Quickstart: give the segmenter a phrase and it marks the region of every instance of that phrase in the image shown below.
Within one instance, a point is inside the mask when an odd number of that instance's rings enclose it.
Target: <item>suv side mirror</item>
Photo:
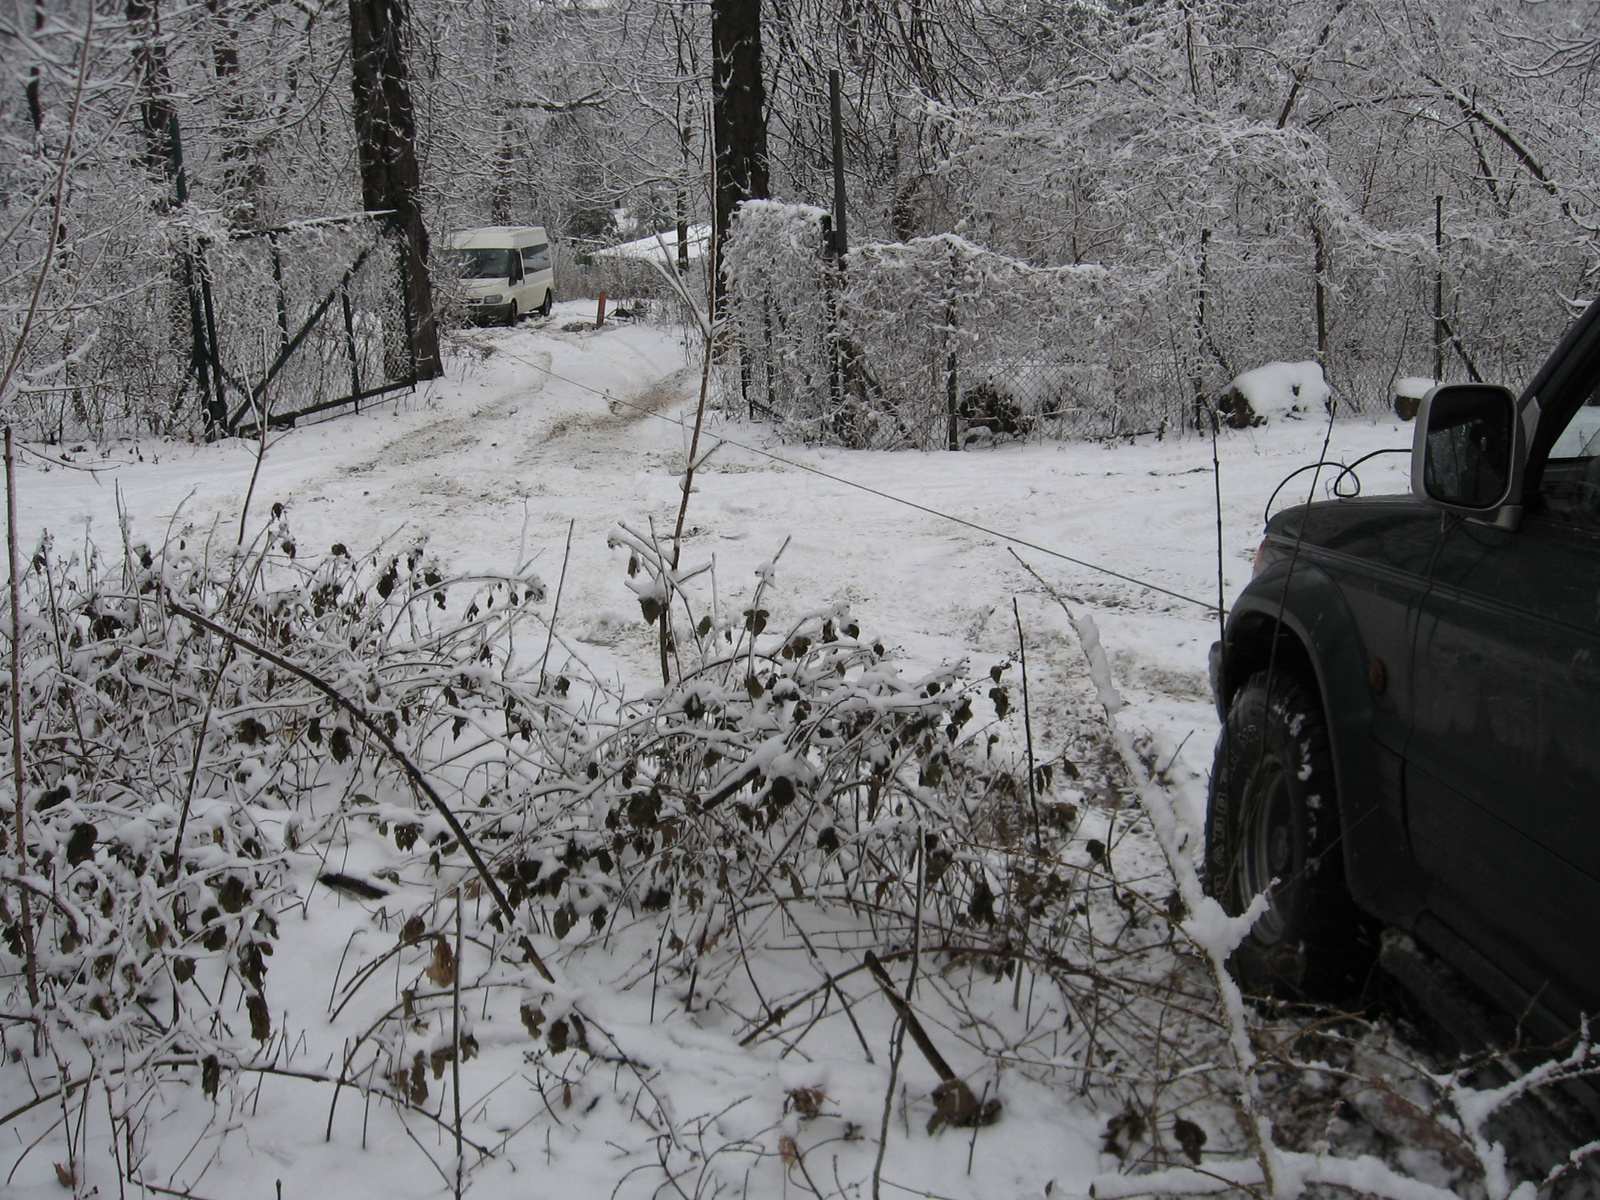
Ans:
[[[1525,433],[1513,393],[1505,387],[1476,383],[1435,386],[1423,399],[1417,413],[1412,462],[1412,486],[1415,496],[1433,506],[1513,530],[1520,520],[1523,471],[1526,452]]]

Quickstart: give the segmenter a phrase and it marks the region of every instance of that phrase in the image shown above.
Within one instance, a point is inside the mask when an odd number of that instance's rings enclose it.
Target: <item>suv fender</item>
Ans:
[[[1341,820],[1346,882],[1358,906],[1386,923],[1410,929],[1426,898],[1421,874],[1409,852],[1401,804],[1401,758],[1373,737],[1373,694],[1366,674],[1367,657],[1353,618],[1339,589],[1326,573],[1301,557],[1291,570],[1287,556],[1265,567],[1234,604],[1226,627],[1215,684],[1217,704],[1224,720],[1234,692],[1251,674],[1268,666],[1300,672],[1314,685],[1321,700],[1332,751]]]

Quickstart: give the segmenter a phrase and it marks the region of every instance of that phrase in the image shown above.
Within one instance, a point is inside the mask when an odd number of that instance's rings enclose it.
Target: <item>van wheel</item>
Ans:
[[[551,291],[547,288],[542,302],[538,310],[541,316],[546,317],[550,316],[553,308],[553,296]]]
[[[1206,825],[1205,890],[1232,915],[1242,913],[1256,894],[1269,890],[1269,906],[1231,958],[1231,971],[1248,991],[1290,999],[1345,1001],[1361,993],[1375,958],[1377,938],[1374,923],[1357,909],[1345,885],[1341,826],[1327,726],[1316,691],[1282,667],[1253,675],[1234,696],[1216,751]]]
[[[512,327],[516,325],[519,319],[519,314],[517,301],[513,298],[509,307],[507,317],[505,323],[507,327]]]

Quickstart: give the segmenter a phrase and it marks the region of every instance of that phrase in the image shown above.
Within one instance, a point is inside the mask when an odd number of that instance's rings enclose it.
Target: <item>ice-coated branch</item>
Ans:
[[[1271,1122],[1263,1109],[1256,1070],[1257,1062],[1240,991],[1225,964],[1266,907],[1266,897],[1258,895],[1240,917],[1229,916],[1215,899],[1204,894],[1186,838],[1167,794],[1155,783],[1116,716],[1123,706],[1093,619],[1088,614],[1076,615],[1061,595],[1013,550],[1012,555],[1062,608],[1083,649],[1113,744],[1134,784],[1184,906],[1185,916],[1180,924],[1186,936],[1203,954],[1228,1026],[1230,1046],[1240,1078],[1235,1098],[1253,1144],[1260,1183],[1281,1200],[1300,1194],[1279,1166],[1280,1153],[1273,1140]]]
[[[468,856],[483,885],[489,892],[507,922],[508,931],[520,927],[516,913],[456,815],[420,769],[392,738],[368,713],[319,676],[249,639],[180,604],[169,596],[166,601],[168,609],[195,625],[213,633],[307,682],[366,728],[443,818]],[[554,982],[554,976],[525,935],[520,944],[528,959],[548,982]]]

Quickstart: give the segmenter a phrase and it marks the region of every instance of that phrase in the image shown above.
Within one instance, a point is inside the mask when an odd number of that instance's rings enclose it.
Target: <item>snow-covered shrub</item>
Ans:
[[[9,957],[7,1012],[19,1013],[65,1063],[92,1070],[108,1061],[196,1066],[213,1094],[223,1070],[259,1059],[274,1035],[269,973],[286,886],[285,855],[321,835],[312,799],[325,788],[348,800],[358,786],[384,800],[410,791],[403,765],[329,694],[346,695],[395,745],[419,752],[442,727],[481,715],[483,702],[475,680],[500,613],[471,611],[441,632],[430,625],[451,584],[417,548],[354,559],[340,545],[313,566],[300,565],[288,526],[276,520],[256,546],[235,551],[191,530],[161,549],[129,544],[117,559],[58,559],[48,539],[36,551],[22,585],[23,850],[16,885],[0,902]],[[481,580],[484,605],[541,595],[536,579]],[[7,850],[17,860],[15,766],[7,739],[3,795]],[[501,729],[519,720],[515,698],[496,692],[490,701]],[[446,699],[463,697],[461,709],[445,711]]]
[[[649,535],[619,526],[612,543],[626,554],[642,620],[660,631],[667,683],[631,697],[532,635],[541,591],[527,582],[441,580],[417,555],[331,556],[312,566],[274,556],[254,610],[274,617],[272,628],[213,605],[211,619],[321,678],[384,729],[455,812],[468,848],[366,725],[241,642],[231,643],[253,678],[272,681],[273,733],[295,731],[303,784],[275,823],[300,854],[362,864],[339,888],[377,886],[400,931],[352,941],[336,967],[330,1017],[354,1023],[327,1077],[410,1112],[427,1106],[445,1069],[478,1073],[475,1036],[452,1004],[465,952],[476,959],[469,985],[527,1029],[526,1074],[542,1088],[626,1093],[653,1141],[684,1123],[642,1083],[617,1082],[616,1067],[649,1072],[650,1049],[618,1046],[583,998],[584,961],[651,945],[654,979],[728,1014],[738,1041],[796,1043],[841,1015],[845,992],[802,982],[819,967],[879,1013],[888,1011],[862,967],[871,949],[897,979],[920,974],[917,1005],[945,1050],[1041,1081],[1069,1081],[1148,1122],[1118,1150],[1131,1161],[1172,1161],[1171,1121],[1209,1093],[1206,1074],[1153,1082],[1137,1068],[1136,1046],[1154,1035],[1172,1060],[1198,1061],[1215,1052],[1220,1027],[1186,997],[1198,984],[1173,954],[1175,908],[1170,884],[1127,836],[1139,820],[1086,706],[1030,778],[1020,732],[1019,667],[1005,659],[970,678],[964,663],[913,669],[861,631],[847,608],[828,604],[778,624],[769,563],[751,594],[724,608],[695,591],[703,569],[673,568],[673,553]],[[675,1134],[661,1146],[668,1171],[691,1164]],[[469,846],[482,856],[488,879],[463,860]],[[378,966],[404,960],[392,980]],[[474,1091],[498,1081],[475,1074]]]
[[[1101,436],[1177,427],[1184,419],[1188,381],[1173,376],[1168,356],[1151,353],[1151,342],[1166,336],[1154,307],[1179,281],[1163,275],[1087,266],[1040,268],[949,235],[856,246],[843,266],[822,253],[822,209],[750,201],[742,206],[728,243],[729,312],[739,349],[738,405],[753,401],[803,438],[863,446],[941,447],[961,440],[968,424],[960,414],[967,396],[988,390],[1022,397],[1027,419],[1054,419],[1053,429],[1079,436]],[[1036,387],[1042,373],[1057,386]]]
[[[113,560],[63,561],[44,543],[25,573],[22,693],[25,853],[18,855],[12,771],[4,772],[3,1032],[16,1116],[84,1089],[103,1089],[127,1180],[140,1180],[135,1161],[181,1166],[155,1121],[207,1096],[241,1114],[238,1079],[283,1074],[329,1088],[328,1129],[343,1089],[364,1097],[360,1126],[423,1120],[460,1136],[462,1188],[526,1127],[605,1137],[620,1175],[658,1181],[692,1171],[708,1191],[753,1171],[774,1183],[827,1138],[852,1185],[873,1170],[861,1115],[882,1101],[839,1093],[812,1069],[783,1073],[733,1126],[676,1107],[670,1039],[655,1036],[656,997],[768,1074],[767,1053],[881,1048],[904,999],[965,1086],[912,1097],[930,1128],[1003,1119],[1018,1096],[1072,1091],[1107,1116],[1103,1146],[1128,1174],[1175,1169],[1144,1181],[1104,1182],[1106,1194],[1188,1189],[1194,1164],[1242,1178],[1268,1160],[1296,1179],[1341,1182],[1354,1168],[1321,1145],[1344,1097],[1405,1119],[1451,1153],[1441,1168],[1502,1198],[1482,1102],[1460,1076],[1419,1075],[1458,1115],[1389,1104],[1383,1070],[1364,1064],[1362,1026],[1308,1028],[1295,1016],[1227,1015],[1186,931],[1187,907],[1148,830],[1147,792],[1166,787],[1172,752],[1122,737],[1113,751],[1088,674],[1051,720],[1057,737],[1029,769],[1018,664],[912,666],[862,631],[846,606],[831,603],[780,621],[773,562],[733,601],[653,536],[619,525],[612,537],[664,665],[664,683],[642,693],[609,683],[561,647],[534,577],[448,577],[421,547],[307,555],[277,519],[251,548],[185,530],[159,551],[133,544]],[[1264,1107],[1284,1132],[1265,1155],[1226,1105],[1240,1091],[1235,1020],[1247,1020]],[[1356,1165],[1389,1196],[1406,1182],[1371,1157]],[[618,1028],[630,988],[649,979],[632,1024]],[[92,1151],[69,1138],[63,1180]],[[483,1097],[452,1119],[444,1094]],[[30,1064],[41,1051],[55,1058],[54,1084]],[[326,887],[357,904],[311,904]],[[1582,1047],[1556,1073],[1587,1070]],[[233,1118],[208,1126],[219,1149]]]
[[[1119,798],[1126,785],[1087,699],[1030,777],[1022,734],[1020,669],[1008,658],[970,676],[965,663],[913,670],[861,631],[847,606],[825,605],[777,626],[768,607],[774,564],[763,564],[749,599],[702,611],[691,582],[701,571],[674,568],[670,545],[620,525],[611,542],[626,553],[643,620],[659,627],[669,682],[620,707],[612,728],[588,721],[591,738],[568,764],[559,804],[537,802],[557,785],[550,777],[530,785],[510,812],[539,814],[497,852],[507,892],[529,904],[564,959],[628,936],[659,948],[652,970],[690,1006],[717,1005],[734,1017],[740,1042],[792,1045],[849,1004],[832,987],[793,982],[817,970],[838,981],[862,972],[864,951],[923,981],[917,1005],[942,1025],[938,1041],[1038,1081],[1073,1082],[1115,1108],[1140,1112],[1140,1129],[1116,1148],[1129,1161],[1180,1162],[1171,1124],[1216,1087],[1205,1068],[1181,1079],[1147,1077],[1138,1064],[1149,1050],[1174,1062],[1203,1063],[1219,1053],[1224,1027],[1210,1015],[1199,968],[1173,953],[1183,906],[1149,849],[1126,837],[1143,817]],[[559,1056],[573,1041],[565,992],[533,984],[524,1016]],[[550,1058],[552,1080],[592,1067]]]
[[[58,560],[48,540],[40,545],[25,580],[21,709],[25,732],[23,779],[25,845],[17,888],[4,902],[6,943],[17,963],[10,973],[11,1010],[80,1037],[96,1058],[116,1046],[133,1055],[159,1049],[193,1056],[243,1053],[272,1032],[264,984],[276,934],[275,910],[282,879],[281,838],[263,822],[263,810],[288,806],[299,787],[291,714],[277,710],[272,687],[230,651],[166,610],[169,594],[206,610],[224,609],[256,628],[271,616],[254,604],[234,610],[255,558],[244,556],[219,568],[200,547],[157,558],[145,547],[130,547],[118,562]],[[15,860],[16,799],[9,741],[4,789],[10,852]]]

